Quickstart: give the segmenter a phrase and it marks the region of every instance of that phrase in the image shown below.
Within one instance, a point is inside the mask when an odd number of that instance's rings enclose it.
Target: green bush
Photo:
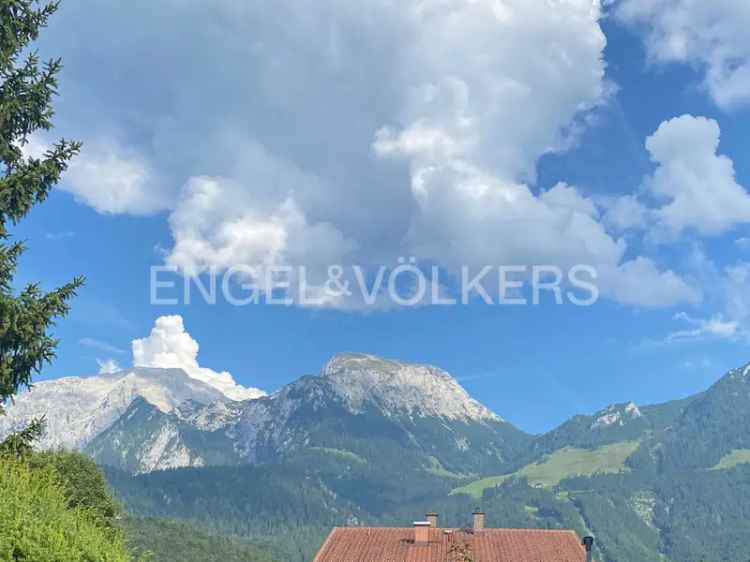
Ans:
[[[110,492],[109,487],[102,472],[92,459],[80,453],[60,451],[62,452],[41,452],[32,454],[28,459],[29,466],[36,469],[51,469],[57,474],[64,491],[68,507],[73,508],[81,507],[90,509],[91,513],[110,527],[113,519],[121,513],[121,508]]]
[[[26,462],[0,457],[0,562],[129,562],[133,560],[126,550],[120,532],[106,526],[94,508],[81,506],[69,507],[69,498],[64,485],[56,471],[50,467],[33,468]]]

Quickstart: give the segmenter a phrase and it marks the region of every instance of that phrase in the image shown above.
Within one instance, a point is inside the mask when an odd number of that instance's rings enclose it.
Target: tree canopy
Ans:
[[[33,206],[44,201],[80,148],[79,142],[62,139],[50,145],[41,156],[29,154],[28,146],[32,136],[51,129],[54,112],[52,101],[57,92],[57,77],[63,65],[58,58],[42,63],[31,46],[58,7],[58,2],[41,3],[30,0],[0,0],[0,414],[4,404],[22,389],[31,385],[33,375],[52,359],[58,342],[49,332],[55,320],[68,312],[68,302],[84,281],[79,277],[59,288],[46,292],[36,282],[17,290],[14,286],[15,269],[25,248],[24,242],[11,241],[9,229],[29,213]],[[35,423],[27,431],[12,436],[4,448],[18,453],[24,450],[41,429],[41,423]]]

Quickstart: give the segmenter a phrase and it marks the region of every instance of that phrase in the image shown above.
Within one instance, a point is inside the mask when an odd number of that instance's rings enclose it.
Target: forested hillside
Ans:
[[[110,468],[107,475],[123,501],[136,514],[183,519],[216,533],[269,541],[286,561],[308,562],[332,525],[407,525],[427,511],[439,510],[443,526],[467,526],[471,510],[478,504],[487,512],[488,525],[506,527],[560,527],[597,535],[600,558],[606,562],[717,562],[741,560],[750,534],[750,445],[747,441],[750,414],[741,405],[750,386],[745,368],[731,372],[706,392],[684,400],[657,406],[638,407],[627,403],[587,416],[579,416],[552,432],[535,439],[530,449],[505,462],[505,472],[461,474],[453,462],[450,471],[434,457],[424,457],[419,444],[410,452],[386,440],[373,442],[357,436],[356,426],[316,434],[315,445],[286,455],[283,462],[269,465],[178,469],[135,476]]]

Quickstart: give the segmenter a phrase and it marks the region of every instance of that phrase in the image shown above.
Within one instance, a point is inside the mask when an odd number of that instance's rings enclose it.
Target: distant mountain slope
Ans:
[[[279,463],[289,456],[310,449],[343,451],[369,461],[387,453],[414,468],[452,474],[484,474],[502,468],[528,444],[530,437],[507,423],[470,397],[450,375],[436,368],[381,359],[370,355],[344,354],[334,357],[324,368],[321,375],[304,377],[282,388],[271,396],[238,403],[218,402],[204,405],[190,401],[166,413],[144,402],[134,402],[130,410],[89,444],[86,449],[98,462],[137,474],[167,468],[193,466]]]
[[[20,397],[7,418],[0,420],[0,433],[22,426],[34,415],[49,414],[49,431],[41,446],[62,446],[86,449],[98,462],[136,473],[179,467],[222,465],[279,463],[289,456],[309,448],[346,451],[366,459],[373,459],[384,451],[395,452],[413,467],[456,477],[493,473],[501,470],[527,446],[531,438],[478,403],[446,372],[431,366],[403,363],[370,355],[349,353],[336,355],[324,367],[319,376],[305,376],[269,396],[233,403],[212,388],[177,371],[136,369],[122,373],[84,379],[71,378],[42,384]]]
[[[265,547],[226,537],[212,535],[186,523],[161,519],[126,518],[121,524],[130,550],[137,556],[148,554],[149,562],[281,562],[281,558],[276,556]]]
[[[183,420],[182,416],[191,409],[201,407],[198,403],[190,401],[183,403],[170,412],[164,412],[139,396],[130,405],[121,417],[87,444],[83,450],[101,465],[117,467],[134,474],[181,467],[239,464],[240,458],[234,449],[231,440],[221,431],[202,430]],[[226,408],[238,407],[231,402]]]
[[[104,374],[88,377],[70,377],[36,383],[32,389],[21,394],[15,398],[15,403],[6,408],[7,416],[0,416],[0,437],[25,427],[32,418],[45,416],[47,421],[47,432],[38,444],[40,448],[82,448],[92,439],[106,429],[122,415],[136,398],[142,398],[163,412],[170,412],[178,405],[188,400],[206,404],[227,399],[215,388],[189,377],[180,369],[153,369],[140,367],[112,374]]]
[[[737,369],[734,369],[687,405],[672,427],[664,435],[658,454],[661,462],[674,469],[697,468],[708,469],[718,464],[723,457],[735,450],[750,449],[750,364]]]
[[[661,432],[674,425],[689,405],[704,395],[700,394],[691,397],[662,404],[646,406],[638,406],[632,402],[615,404],[591,415],[577,415],[551,431],[536,438],[527,454],[519,461],[524,463],[543,454],[547,454],[564,447],[592,448],[624,441],[638,440],[646,436]]]

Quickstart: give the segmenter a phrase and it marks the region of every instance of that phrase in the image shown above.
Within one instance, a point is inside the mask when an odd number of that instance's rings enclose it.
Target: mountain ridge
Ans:
[[[16,396],[12,405],[7,408],[7,415],[0,417],[0,436],[24,428],[32,418],[46,417],[47,431],[37,445],[44,449],[65,448],[80,449],[119,418],[136,397],[142,397],[163,411],[170,411],[189,398],[204,403],[227,400],[219,390],[190,377],[181,369],[163,369],[136,367],[118,372],[86,377],[66,377],[37,383],[30,389]]]
[[[269,395],[242,401],[231,401],[178,370],[162,371],[137,368],[112,375],[104,375],[99,379],[68,378],[44,384],[19,398],[21,408],[11,408],[0,430],[22,426],[32,416],[55,407],[55,399],[93,385],[97,391],[82,412],[76,400],[53,414],[43,446],[63,446],[84,449],[97,460],[136,473],[172,468],[224,464],[258,464],[279,462],[287,456],[310,446],[327,447],[352,428],[358,428],[356,440],[380,440],[386,434],[394,447],[420,452],[423,464],[450,471],[464,464],[476,471],[502,466],[531,438],[477,402],[449,373],[434,366],[407,363],[360,353],[335,354],[316,375],[303,376]],[[97,423],[77,432],[69,433],[69,421],[81,415],[97,419]],[[105,394],[119,391],[117,401],[107,401]]]
[[[161,409],[141,396],[134,397],[120,417],[87,444],[85,450],[107,469],[112,486],[135,515],[182,518],[217,532],[267,539],[283,547],[287,560],[307,562],[330,525],[408,524],[419,511],[439,510],[443,521],[458,526],[478,503],[488,514],[488,522],[497,526],[568,528],[597,535],[602,562],[689,562],[738,559],[750,534],[750,416],[750,366],[733,369],[704,392],[662,404],[639,406],[627,401],[611,405],[592,414],[575,416],[546,434],[529,436],[473,400],[448,373],[437,368],[350,353],[336,355],[315,375],[304,376],[268,396],[241,402],[185,399]]]

